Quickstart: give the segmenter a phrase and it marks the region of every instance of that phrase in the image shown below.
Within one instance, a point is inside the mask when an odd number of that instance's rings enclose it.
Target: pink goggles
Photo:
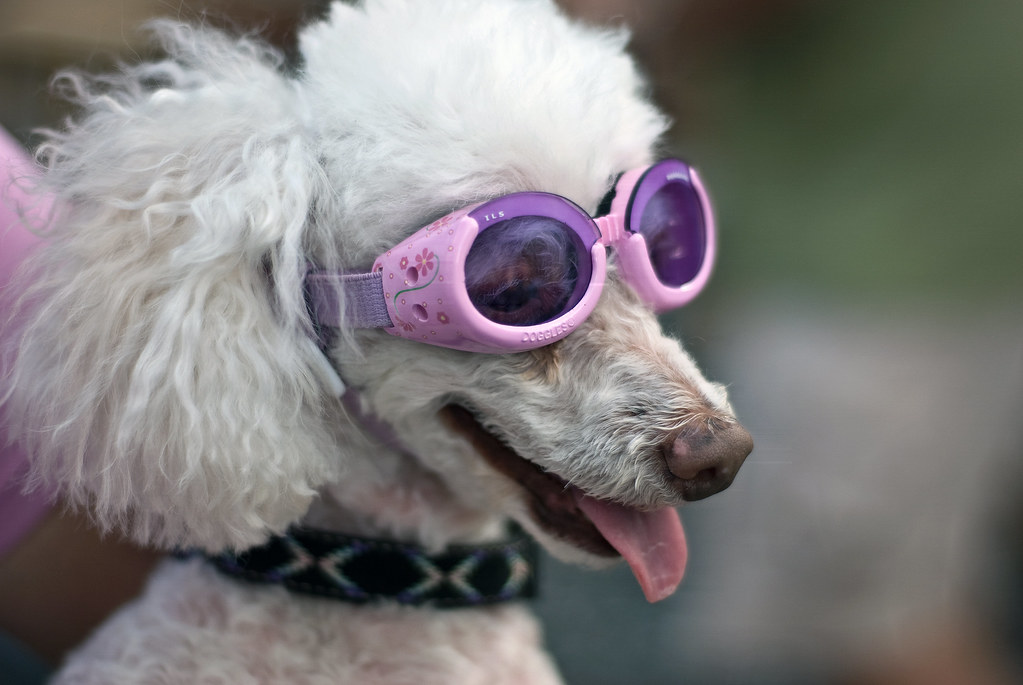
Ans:
[[[428,225],[376,259],[371,273],[351,274],[313,270],[306,276],[306,293],[312,317],[320,331],[341,325],[339,293],[345,297],[345,325],[357,328],[384,328],[390,333],[410,340],[472,352],[501,353],[529,350],[548,345],[568,335],[594,310],[606,277],[606,248],[614,249],[622,278],[657,312],[684,306],[702,290],[710,275],[716,248],[714,220],[708,198],[696,172],[680,160],[669,159],[622,174],[602,203],[595,219],[567,198],[540,192],[516,192],[458,210]]]

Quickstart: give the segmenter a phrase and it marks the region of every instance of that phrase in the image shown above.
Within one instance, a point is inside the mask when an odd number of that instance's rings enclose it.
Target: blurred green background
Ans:
[[[645,605],[626,569],[594,575],[549,562],[542,611],[552,649],[571,683],[744,683],[1018,683],[1023,642],[1020,596],[1023,438],[1018,419],[1023,402],[1023,235],[1023,4],[1017,0],[898,2],[763,0],[563,0],[565,8],[593,22],[631,24],[638,61],[650,77],[654,96],[677,120],[666,148],[700,167],[715,201],[722,238],[717,273],[707,292],[684,310],[664,317],[714,379],[728,382],[736,409],[758,444],[731,491],[683,511],[693,552],[689,576],[677,596],[655,607]],[[100,68],[143,51],[135,26],[150,15],[200,16],[199,7],[211,7],[210,21],[257,27],[277,44],[289,45],[296,23],[322,9],[323,1],[4,0],[0,5],[0,122],[27,143],[32,127],[55,124],[63,114],[45,87],[53,70],[70,63]]]
[[[975,302],[1015,300],[1023,291],[1020,184],[1023,174],[1023,3],[1007,0],[927,2],[832,2],[789,5],[728,37],[704,36],[696,67],[690,67],[680,88],[695,119],[679,121],[678,145],[704,168],[715,190],[724,236],[719,275],[731,292],[770,285],[858,303],[913,298]]]

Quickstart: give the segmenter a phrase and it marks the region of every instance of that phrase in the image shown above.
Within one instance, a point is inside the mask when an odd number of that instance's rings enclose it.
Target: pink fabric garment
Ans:
[[[35,200],[26,196],[16,181],[35,173],[27,154],[8,133],[0,127],[0,298],[7,300],[11,294],[11,280],[20,263],[39,239],[22,226],[19,208],[34,213],[45,211],[45,207],[31,207]],[[0,556],[6,555],[40,520],[50,508],[48,493],[37,491],[27,495],[21,492],[21,481],[27,466],[25,454],[16,446],[5,446],[7,435],[0,435]]]

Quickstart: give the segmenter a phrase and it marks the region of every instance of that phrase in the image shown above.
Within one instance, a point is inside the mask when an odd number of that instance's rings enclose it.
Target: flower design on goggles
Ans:
[[[427,248],[424,248],[421,254],[417,254],[415,257],[416,267],[419,271],[420,275],[424,276],[435,267],[434,258],[435,260],[435,254]]]
[[[449,224],[454,220],[451,214],[449,214],[433,222],[428,228],[428,232],[433,232],[438,231],[445,227]]]

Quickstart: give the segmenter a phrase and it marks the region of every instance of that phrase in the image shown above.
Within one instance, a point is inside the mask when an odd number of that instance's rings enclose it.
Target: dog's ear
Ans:
[[[62,132],[51,132],[38,157],[48,168],[43,182],[59,206],[22,305],[31,319],[17,332],[18,348],[4,403],[10,429],[32,452],[35,483],[54,486],[73,503],[90,507],[102,527],[122,527],[139,541],[166,546],[246,547],[293,522],[305,512],[317,486],[337,474],[328,417],[336,403],[336,381],[312,340],[301,287],[308,253],[327,249],[308,228],[324,183],[304,132],[300,98],[280,69],[280,57],[256,42],[166,23],[158,28],[171,56],[162,62],[123,69],[119,75],[94,80],[71,75],[63,81],[85,113]]]

